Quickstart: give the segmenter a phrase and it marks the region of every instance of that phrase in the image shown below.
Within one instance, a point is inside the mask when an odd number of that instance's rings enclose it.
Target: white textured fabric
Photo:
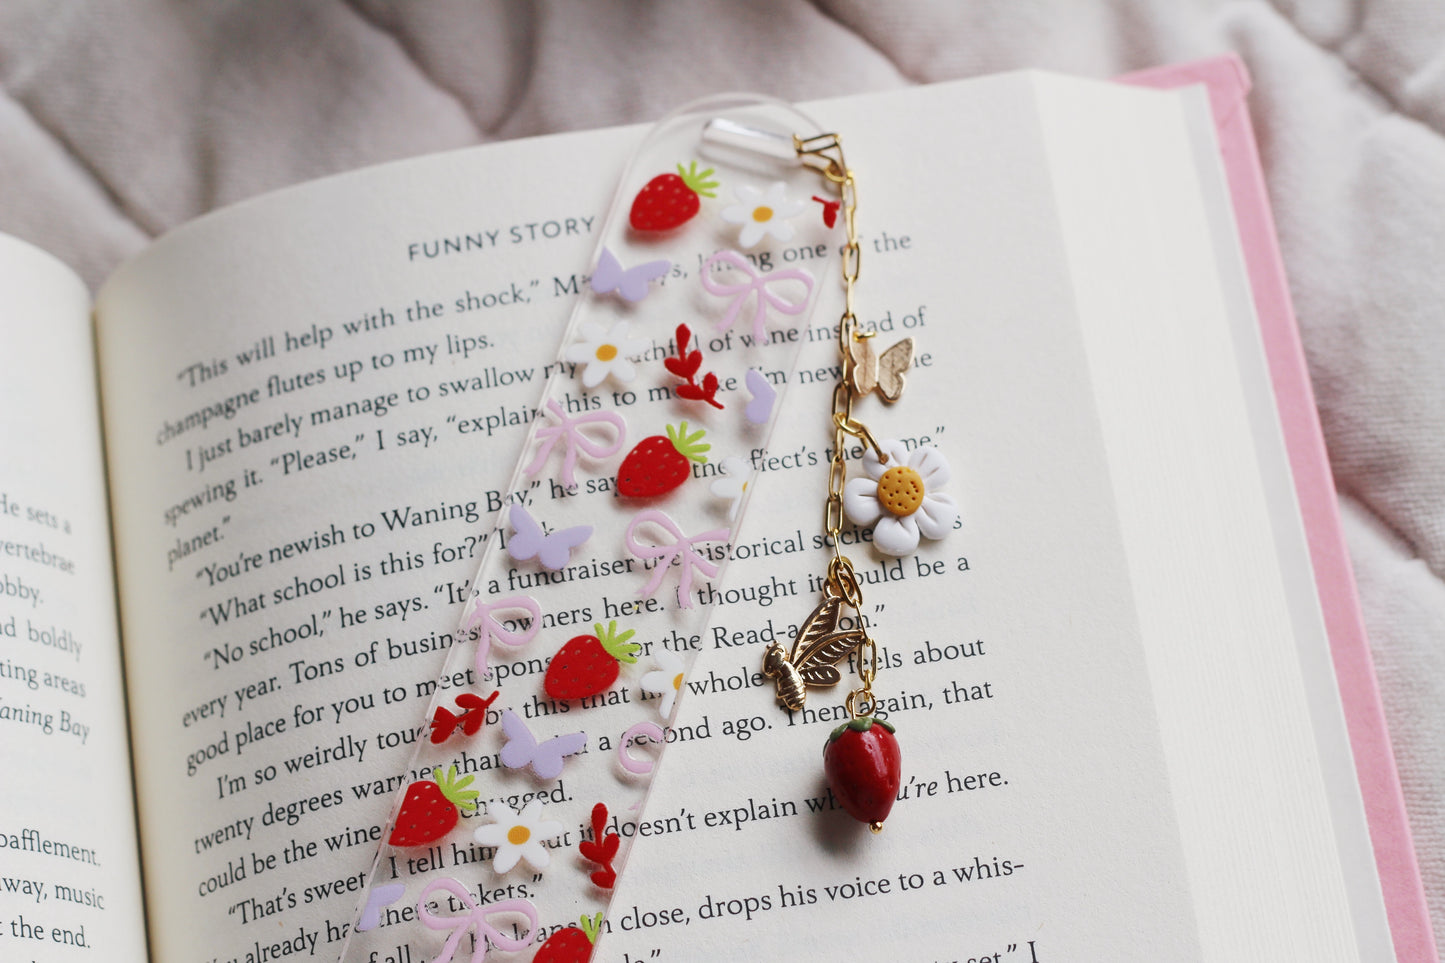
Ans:
[[[684,99],[711,91],[748,88],[796,100],[1035,66],[1100,77],[1231,50],[1243,56],[1256,84],[1251,105],[1333,464],[1436,930],[1445,934],[1445,360],[1445,4],[1435,0],[1120,0],[1092,3],[1075,0],[667,0],[496,0],[393,4],[377,0],[236,0],[198,4],[135,0],[6,0],[0,7],[0,229],[35,242],[71,263],[92,284],[157,233],[211,209],[262,191],[362,165],[500,138],[650,119]]]

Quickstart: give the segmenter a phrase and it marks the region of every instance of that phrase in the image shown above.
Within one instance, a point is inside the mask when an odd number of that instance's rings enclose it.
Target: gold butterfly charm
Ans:
[[[875,336],[855,337],[848,348],[852,359],[852,377],[855,390],[860,396],[865,395],[876,388],[885,401],[891,404],[900,399],[905,386],[906,375],[913,362],[914,342],[912,337],[906,337],[895,343],[880,354],[874,347]]]
[[[775,679],[777,702],[791,710],[799,710],[803,707],[808,686],[833,686],[841,680],[841,675],[835,664],[866,639],[862,627],[838,632],[840,597],[827,594],[810,615],[796,636],[791,653],[776,641],[768,644],[762,669],[766,676]]]

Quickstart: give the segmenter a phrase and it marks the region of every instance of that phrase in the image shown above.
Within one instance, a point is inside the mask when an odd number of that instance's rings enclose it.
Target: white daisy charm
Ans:
[[[937,540],[947,533],[958,517],[957,505],[950,496],[939,491],[947,483],[950,473],[945,457],[933,446],[921,446],[911,452],[898,440],[885,440],[879,445],[889,458],[886,464],[880,462],[877,453],[870,448],[862,460],[866,477],[849,480],[844,487],[843,506],[848,518],[858,525],[873,526],[873,541],[880,551],[891,556],[904,556],[916,551],[921,536]]]
[[[751,479],[751,464],[745,459],[736,455],[722,459],[719,466],[722,474],[711,483],[709,491],[715,497],[729,502],[729,521],[736,521],[745,494]]]
[[[661,695],[659,711],[662,718],[666,719],[671,716],[684,679],[682,660],[674,653],[665,648],[659,647],[654,650],[658,669],[645,674],[639,682],[640,687],[647,692]]]
[[[775,182],[764,192],[749,185],[740,185],[734,191],[739,203],[724,208],[720,213],[723,220],[729,223],[742,225],[739,236],[739,245],[745,249],[752,248],[769,234],[781,243],[792,239],[795,229],[785,221],[803,212],[806,202],[789,200],[786,195],[784,182]]]
[[[622,384],[631,383],[636,377],[636,367],[628,358],[642,352],[650,346],[648,340],[631,338],[627,321],[618,321],[608,331],[595,322],[585,322],[580,326],[581,340],[569,346],[564,353],[564,361],[585,365],[581,381],[586,388],[594,388],[610,376]]]
[[[499,810],[496,822],[479,828],[474,833],[474,840],[481,845],[498,847],[493,864],[495,872],[503,874],[509,871],[522,859],[535,869],[545,868],[551,859],[543,840],[559,835],[564,827],[560,822],[541,820],[542,803],[534,798],[519,814],[499,799],[495,804]]]

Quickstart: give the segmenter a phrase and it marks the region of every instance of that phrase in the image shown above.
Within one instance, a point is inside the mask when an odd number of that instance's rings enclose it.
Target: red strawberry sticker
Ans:
[[[875,834],[880,831],[897,795],[901,781],[901,753],[891,724],[875,717],[859,717],[841,725],[832,731],[824,750],[824,768],[829,786],[845,810],[857,820],[868,823]]]
[[[596,939],[601,929],[603,915],[599,913],[590,918],[584,915],[579,919],[580,926],[568,926],[553,933],[540,948],[533,959],[533,963],[586,963],[591,957]]]
[[[666,437],[657,435],[648,437],[639,442],[625,458],[619,468],[617,479],[617,490],[620,495],[638,498],[659,496],[673,491],[691,476],[691,462],[707,463],[704,453],[712,447],[700,441],[706,434],[702,428],[689,435],[685,421],[675,428],[670,425],[666,427]]]
[[[595,635],[580,635],[569,640],[553,657],[544,676],[544,689],[551,698],[564,700],[585,698],[606,691],[617,680],[621,663],[635,664],[642,645],[628,641],[636,634],[634,630],[619,631],[618,624],[614,619],[605,630],[600,623],[594,625]]]
[[[455,766],[449,766],[445,772],[439,766],[433,772],[433,779],[415,782],[408,787],[388,841],[392,846],[405,847],[426,845],[443,837],[455,827],[463,810],[469,812],[477,806],[478,791],[465,788],[475,780],[471,774],[458,779]]]
[[[715,170],[711,168],[699,172],[695,160],[685,169],[678,163],[676,173],[661,174],[651,179],[637,194],[630,209],[629,222],[634,230],[646,232],[659,232],[675,229],[693,218],[700,211],[700,197],[715,197],[717,182],[708,180]]]

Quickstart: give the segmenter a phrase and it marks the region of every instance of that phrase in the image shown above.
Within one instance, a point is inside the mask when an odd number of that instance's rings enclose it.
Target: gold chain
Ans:
[[[832,414],[834,437],[823,523],[834,553],[828,564],[824,593],[840,599],[855,610],[863,638],[856,651],[861,686],[847,696],[846,707],[851,718],[871,714],[874,704],[872,685],[877,673],[876,644],[864,625],[862,592],[851,560],[842,553],[840,537],[843,518],[843,490],[846,479],[845,451],[849,436],[862,440],[876,452],[881,462],[887,463],[887,457],[864,424],[853,417],[854,390],[852,342],[865,335],[859,333],[854,307],[854,292],[861,268],[861,252],[856,225],[857,193],[856,176],[845,160],[839,134],[829,133],[806,139],[793,138],[798,154],[838,189],[847,240],[841,250],[844,308],[838,326],[838,348],[841,359],[841,376],[833,392]]]

